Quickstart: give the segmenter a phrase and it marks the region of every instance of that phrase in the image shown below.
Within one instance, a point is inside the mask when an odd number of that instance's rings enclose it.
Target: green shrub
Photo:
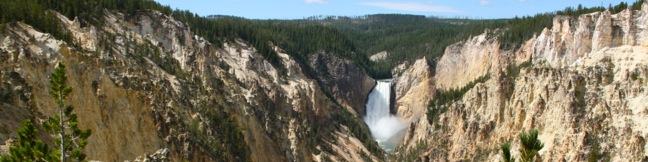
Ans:
[[[539,133],[537,129],[533,129],[528,132],[522,132],[519,134],[520,144],[520,148],[519,150],[521,155],[519,159],[523,162],[533,162],[535,158],[538,154],[538,151],[544,147],[543,143],[538,139],[538,135]]]
[[[511,155],[510,149],[511,145],[510,141],[508,141],[500,145],[500,148],[502,152],[502,162],[513,162],[516,160]]]

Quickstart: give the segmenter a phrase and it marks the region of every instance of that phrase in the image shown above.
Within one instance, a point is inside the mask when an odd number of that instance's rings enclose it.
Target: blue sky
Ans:
[[[635,0],[155,0],[159,3],[170,6],[175,9],[189,10],[203,16],[210,15],[231,15],[254,19],[295,19],[318,15],[357,16],[380,13],[398,13],[448,17],[491,18],[508,18],[516,16],[532,15],[538,13],[558,10],[570,6],[576,6],[581,3],[584,6],[608,6],[608,4],[617,4],[622,1],[631,3]]]

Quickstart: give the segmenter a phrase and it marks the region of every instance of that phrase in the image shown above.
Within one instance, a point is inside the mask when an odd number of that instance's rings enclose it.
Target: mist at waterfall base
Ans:
[[[380,80],[370,94],[366,106],[366,115],[364,119],[370,130],[373,137],[384,150],[388,152],[392,151],[395,148],[399,141],[398,137],[400,133],[406,126],[398,117],[391,114],[390,111],[391,80]]]

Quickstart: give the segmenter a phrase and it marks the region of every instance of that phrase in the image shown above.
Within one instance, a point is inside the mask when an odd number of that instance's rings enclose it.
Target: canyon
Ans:
[[[54,101],[49,95],[49,75],[57,63],[67,64],[68,83],[73,89],[68,102],[77,109],[80,127],[94,131],[85,150],[89,160],[110,161],[421,161],[497,161],[501,159],[500,144],[511,141],[513,156],[519,156],[520,144],[517,139],[520,132],[537,128],[544,146],[539,152],[538,161],[586,161],[594,153],[609,161],[648,161],[648,20],[648,3],[644,3],[641,10],[628,9],[612,14],[609,10],[576,16],[555,16],[552,27],[543,30],[514,49],[502,49],[498,35],[508,31],[501,29],[491,29],[446,47],[442,57],[435,59],[423,57],[413,61],[406,61],[391,70],[392,78],[387,80],[374,78],[359,64],[350,59],[324,51],[297,58],[282,47],[271,43],[280,64],[274,64],[249,42],[242,39],[220,42],[211,42],[195,33],[190,26],[161,11],[147,10],[129,14],[107,10],[101,13],[102,26],[86,24],[81,21],[50,10],[71,36],[71,42],[62,40],[22,22],[7,23],[0,33],[0,153],[6,153],[14,140],[19,123],[26,119],[42,121],[56,112]],[[468,90],[455,100],[444,104],[438,102],[445,92],[458,89]],[[376,63],[393,53],[383,51],[370,58]]]
[[[167,15],[154,11],[141,12],[133,16],[125,16],[121,13],[104,11],[105,25],[101,27],[91,26],[81,26],[80,22],[58,14],[59,19],[72,34],[75,44],[69,44],[20,22],[9,24],[0,36],[2,41],[0,75],[2,98],[2,141],[9,145],[12,133],[23,119],[40,120],[56,112],[47,91],[49,71],[59,62],[67,64],[69,85],[73,88],[69,101],[76,108],[81,128],[94,130],[86,151],[90,160],[113,161],[133,160],[137,157],[162,152],[172,161],[188,160],[195,161],[267,161],[308,161],[327,158],[343,161],[357,161],[364,158],[381,159],[383,155],[376,145],[372,151],[369,136],[357,112],[351,107],[363,103],[375,83],[359,68],[345,60],[324,54],[313,56],[313,60],[325,60],[317,73],[339,75],[337,71],[357,75],[333,80],[316,80],[306,77],[301,66],[279,48],[275,47],[286,70],[283,74],[258,54],[254,48],[241,41],[231,42],[215,45],[192,33],[189,27]],[[348,88],[363,83],[366,89]],[[335,97],[327,97],[325,90]],[[323,87],[317,82],[324,82],[327,87]]]
[[[539,139],[546,145],[539,151],[540,161],[586,161],[590,155],[597,153],[612,161],[648,161],[647,128],[648,104],[645,79],[648,75],[647,46],[648,4],[643,4],[642,10],[625,10],[616,14],[605,11],[586,14],[576,17],[558,16],[553,19],[553,27],[545,29],[516,50],[501,50],[496,35],[499,31],[489,31],[448,47],[432,73],[426,65],[404,65],[396,82],[397,113],[411,122],[403,142],[396,153],[401,160],[432,161],[490,161],[501,159],[499,145],[507,141],[512,141],[512,155],[517,156],[520,145],[516,140],[518,133],[535,128],[540,131]],[[455,102],[430,108],[436,113],[421,114],[428,108],[409,105],[430,103],[439,93],[433,89],[445,90],[461,88],[465,86],[472,86],[462,97]],[[479,81],[472,85],[468,84],[474,81]],[[479,80],[485,76],[486,80]]]

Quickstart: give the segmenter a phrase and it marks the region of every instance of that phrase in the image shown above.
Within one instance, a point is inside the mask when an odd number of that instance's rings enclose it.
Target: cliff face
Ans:
[[[437,65],[435,79],[429,86],[439,89],[460,88],[479,77],[487,75],[491,78],[473,87],[457,101],[441,107],[434,107],[437,111],[431,124],[424,121],[428,118],[426,113],[411,125],[404,142],[397,153],[400,158],[427,161],[457,161],[462,160],[493,161],[500,160],[499,144],[511,140],[513,157],[518,157],[519,142],[517,134],[536,127],[540,132],[540,139],[545,145],[540,152],[540,161],[585,161],[591,155],[596,153],[613,161],[648,161],[647,143],[648,127],[648,54],[648,4],[644,4],[641,11],[626,10],[617,14],[611,14],[607,11],[588,14],[573,18],[561,16],[555,18],[553,28],[544,30],[537,36],[527,41],[517,51],[499,51],[496,38],[489,32],[449,47]],[[411,94],[397,93],[397,98]],[[414,107],[398,107],[402,109],[418,109]]]
[[[425,114],[427,105],[433,94],[434,93],[433,81],[431,69],[425,57],[421,59],[417,60],[411,65],[407,66],[406,63],[393,70],[394,75],[394,93],[397,97],[394,99],[396,112],[403,120],[413,122],[413,120],[418,120],[422,114]]]
[[[336,102],[354,108],[361,106],[373,82],[362,70],[339,58],[328,56],[330,60],[338,60],[330,67],[341,66],[350,68],[329,68],[329,73],[334,79],[323,81],[308,77],[296,61],[277,46],[276,50],[287,73],[281,73],[251,47],[241,40],[215,45],[198,36],[194,35],[187,25],[159,12],[147,11],[126,16],[120,13],[105,11],[103,26],[82,25],[59,14],[60,20],[72,35],[73,43],[59,40],[46,33],[37,32],[27,24],[19,23],[8,24],[0,34],[0,118],[0,140],[4,141],[12,137],[19,122],[25,119],[41,120],[57,111],[48,93],[49,82],[48,76],[56,63],[61,62],[67,65],[68,81],[73,90],[68,102],[75,107],[82,127],[94,131],[85,150],[90,160],[117,161],[132,159],[142,155],[169,156],[170,160],[213,161],[315,161],[328,160],[351,161],[359,159],[381,159],[382,154],[367,148],[374,143],[363,138],[357,129],[365,129],[357,116],[347,114]],[[319,82],[337,86],[332,91],[335,98],[328,97]],[[366,83],[361,91],[346,90],[351,82],[361,82]]]
[[[406,63],[402,64],[395,68],[392,72],[395,76],[393,81],[394,85],[393,92],[395,96],[394,106],[396,115],[400,117],[404,122],[408,124],[409,129],[406,130],[400,142],[401,147],[408,148],[416,146],[416,141],[413,141],[414,134],[425,135],[425,127],[429,127],[425,115],[427,111],[427,107],[435,92],[433,75],[429,64],[426,58],[422,58],[409,65]],[[402,161],[402,159],[395,159],[398,161]],[[397,152],[396,155],[403,154]]]
[[[335,57],[329,54],[322,53],[318,53],[310,56],[310,65],[316,72],[318,80],[320,80],[324,88],[330,92],[337,101],[340,101],[340,104],[348,108],[353,108],[348,111],[357,112],[357,116],[363,116],[365,113],[365,103],[370,92],[376,84],[375,80],[367,75],[367,73],[359,67],[350,61]]]
[[[447,47],[443,55],[439,60],[436,66],[434,78],[437,88],[445,90],[459,88],[473,80],[486,74],[490,71],[494,60],[497,59],[497,54],[499,54],[499,43],[493,38],[494,36],[490,31],[461,42],[456,43]]]

